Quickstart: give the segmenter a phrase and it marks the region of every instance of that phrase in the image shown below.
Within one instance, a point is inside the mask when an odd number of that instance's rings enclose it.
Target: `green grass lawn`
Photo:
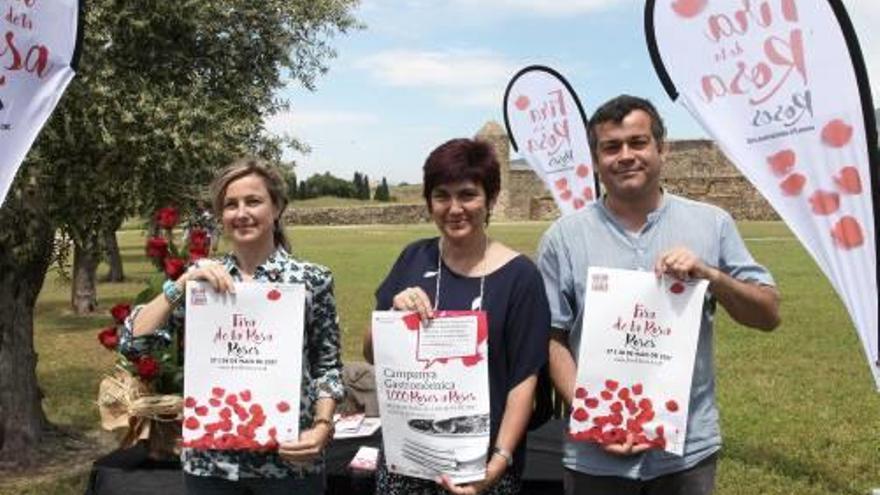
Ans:
[[[880,397],[874,388],[862,350],[845,310],[825,278],[783,224],[776,222],[752,222],[739,225],[753,255],[772,270],[783,294],[782,327],[770,334],[740,328],[720,311],[715,335],[719,398],[725,442],[719,467],[718,495],[790,494],[806,495],[867,494],[872,487],[880,487]],[[94,401],[98,381],[112,367],[113,355],[98,346],[96,331],[111,322],[104,310],[135,295],[152,269],[143,256],[143,234],[135,229],[119,233],[129,283],[99,285],[101,311],[97,316],[76,317],[68,309],[69,287],[52,274],[47,279],[37,307],[36,344],[39,355],[38,375],[46,397],[44,402],[50,421],[75,431],[88,432],[99,427]],[[372,293],[406,242],[436,233],[431,225],[410,226],[304,227],[289,230],[296,255],[329,266],[335,274],[345,360],[360,360],[361,337],[373,305]],[[92,459],[82,459],[82,469],[40,481],[9,485],[0,480],[0,493],[62,494],[83,492],[85,473]],[[531,256],[547,223],[493,224],[492,236]]]

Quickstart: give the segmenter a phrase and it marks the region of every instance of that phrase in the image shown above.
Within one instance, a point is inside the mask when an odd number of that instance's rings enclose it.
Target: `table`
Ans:
[[[95,461],[85,495],[153,495],[158,493],[164,495],[184,494],[183,479],[179,461],[156,462],[148,458],[142,444],[131,448],[117,450]],[[563,420],[555,419],[528,433],[528,447],[523,477],[524,485],[522,493],[526,495],[547,495],[562,494],[561,438],[564,424]],[[373,473],[359,473],[348,469],[348,464],[361,445],[377,447],[381,446],[381,432],[370,437],[341,440],[335,440],[328,448],[326,455],[327,479],[328,483],[326,495],[371,494],[375,491]]]

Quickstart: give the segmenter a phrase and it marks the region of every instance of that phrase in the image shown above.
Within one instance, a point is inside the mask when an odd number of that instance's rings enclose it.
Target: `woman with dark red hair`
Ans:
[[[486,229],[500,189],[499,165],[491,146],[484,142],[467,139],[453,139],[436,148],[428,157],[423,168],[424,196],[429,212],[439,231],[439,237],[416,241],[405,248],[376,292],[376,310],[418,311],[423,320],[431,318],[436,310],[481,310],[486,312],[489,324],[488,357],[490,400],[490,438],[491,454],[488,459],[486,477],[483,481],[455,486],[443,475],[438,483],[388,472],[384,462],[379,463],[376,493],[415,495],[441,493],[469,494],[486,493],[501,495],[519,492],[525,453],[525,435],[532,410],[538,372],[547,361],[550,315],[542,278],[534,264],[525,256],[489,237]],[[372,341],[369,333],[364,343],[364,355],[372,362]]]

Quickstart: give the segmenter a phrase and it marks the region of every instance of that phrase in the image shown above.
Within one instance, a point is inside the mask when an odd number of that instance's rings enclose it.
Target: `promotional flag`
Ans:
[[[298,442],[301,398],[303,336],[305,316],[305,286],[301,284],[275,284],[240,282],[235,284],[235,293],[217,293],[207,282],[191,281],[186,284],[186,311],[185,332],[183,446],[202,450],[245,450],[268,451],[277,450],[279,443]]]
[[[530,66],[521,70],[512,78],[506,90],[503,104],[505,124],[513,149],[519,153],[543,181],[551,192],[560,211],[565,215],[582,208],[599,196],[599,184],[593,171],[586,129],[586,116],[579,100],[569,84],[560,74],[551,68],[540,66]]]
[[[74,75],[81,43],[81,34],[79,14],[80,0],[0,0],[0,105],[0,166],[0,205],[2,205],[18,170],[28,151]]]
[[[878,295],[877,237],[880,184],[876,129],[867,74],[852,24],[840,0],[761,0],[647,0],[645,24],[648,44],[654,66],[668,94],[683,105],[699,122],[726,155],[763,194],[809,252],[842,299],[859,333],[876,384],[880,387],[880,364],[878,360]]]

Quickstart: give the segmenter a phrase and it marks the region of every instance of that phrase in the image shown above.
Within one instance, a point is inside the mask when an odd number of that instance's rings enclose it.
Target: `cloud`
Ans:
[[[631,0],[567,0],[547,1],[525,0],[456,0],[456,4],[471,5],[494,12],[533,14],[551,17],[591,13],[630,3]]]
[[[266,130],[272,134],[281,136],[317,127],[337,126],[343,124],[347,126],[373,124],[379,121],[378,117],[372,114],[363,112],[333,110],[329,111],[317,110],[293,110],[283,111],[265,119]]]
[[[509,79],[516,71],[516,65],[495,54],[486,51],[468,50],[425,51],[407,50],[389,50],[368,55],[356,63],[356,67],[369,73],[371,77],[380,83],[389,86],[416,89],[428,89],[438,98],[444,102],[469,106],[499,106],[501,95]]]
[[[390,50],[369,55],[358,62],[356,67],[366,70],[376,79],[391,86],[404,87],[459,88],[478,87],[496,84],[500,81],[504,81],[511,75],[512,65],[487,52],[457,50],[437,51]]]

